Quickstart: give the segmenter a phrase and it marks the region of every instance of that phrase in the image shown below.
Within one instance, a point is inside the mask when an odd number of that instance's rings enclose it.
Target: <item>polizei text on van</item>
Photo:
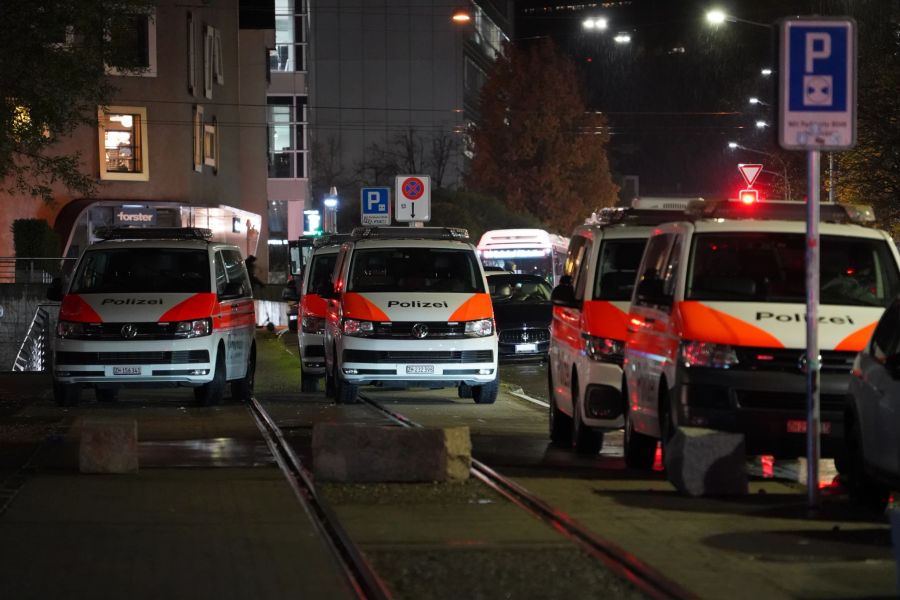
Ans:
[[[436,308],[448,308],[448,303],[445,301],[439,301],[433,302],[413,300],[407,301],[389,300],[387,304],[388,308],[395,306],[405,308],[427,308],[431,307]]]

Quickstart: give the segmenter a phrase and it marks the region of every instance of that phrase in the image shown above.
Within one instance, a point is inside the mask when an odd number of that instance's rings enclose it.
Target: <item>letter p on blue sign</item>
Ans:
[[[360,204],[361,212],[361,225],[391,225],[390,202],[390,188],[386,187],[368,187],[361,189],[361,200]]]

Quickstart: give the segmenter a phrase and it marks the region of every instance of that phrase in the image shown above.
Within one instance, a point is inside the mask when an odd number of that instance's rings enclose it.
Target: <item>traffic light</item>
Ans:
[[[758,191],[754,189],[744,189],[739,192],[739,196],[740,202],[746,205],[751,205],[757,203],[758,199]]]

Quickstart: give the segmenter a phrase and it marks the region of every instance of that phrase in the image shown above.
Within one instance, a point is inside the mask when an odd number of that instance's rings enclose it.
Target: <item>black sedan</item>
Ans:
[[[487,277],[499,338],[499,357],[501,361],[516,360],[545,360],[548,352],[552,314],[552,305],[550,301],[551,288],[548,282],[540,276],[511,273],[488,273]]]

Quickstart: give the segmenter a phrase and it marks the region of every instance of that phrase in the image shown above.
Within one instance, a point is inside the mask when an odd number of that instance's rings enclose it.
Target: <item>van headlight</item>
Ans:
[[[478,320],[465,322],[465,327],[464,331],[465,335],[475,337],[483,337],[491,335],[494,329],[492,319],[482,319]]]
[[[177,322],[175,330],[175,336],[181,338],[192,338],[210,335],[212,328],[211,319],[207,318],[203,319]]]
[[[737,365],[739,361],[734,347],[730,345],[696,341],[682,341],[680,350],[682,362],[687,367],[728,368]]]
[[[57,325],[57,337],[62,338],[83,339],[87,337],[92,337],[91,332],[92,328],[89,324],[81,322],[76,322],[60,320]]]
[[[344,335],[359,337],[364,337],[372,334],[374,330],[373,322],[353,319],[344,319],[342,329]]]
[[[324,335],[325,331],[325,319],[321,317],[307,316],[302,317],[301,326],[303,333],[307,333]]]
[[[586,355],[593,360],[603,362],[622,362],[624,357],[624,342],[616,339],[596,336],[584,335],[585,342],[584,346]]]

